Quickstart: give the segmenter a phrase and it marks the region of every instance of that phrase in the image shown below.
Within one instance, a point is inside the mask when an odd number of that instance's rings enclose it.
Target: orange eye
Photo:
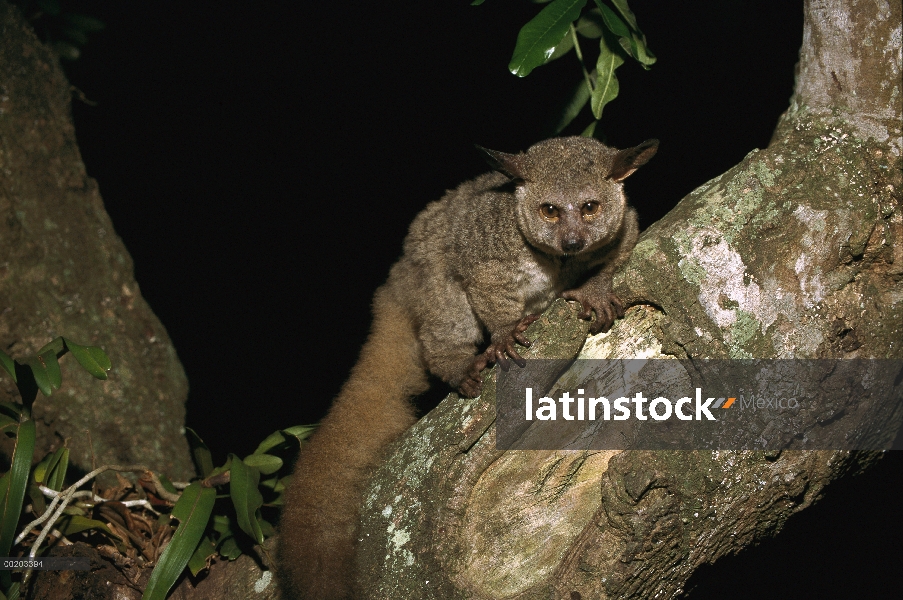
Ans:
[[[558,208],[551,204],[544,204],[540,206],[539,211],[542,217],[548,220],[553,221],[557,220],[559,216],[559,212]]]
[[[600,210],[600,203],[593,201],[585,203],[581,208],[582,216],[594,216],[598,214]]]

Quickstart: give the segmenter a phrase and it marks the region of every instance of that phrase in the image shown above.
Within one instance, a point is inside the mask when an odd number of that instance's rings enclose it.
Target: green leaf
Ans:
[[[317,427],[317,425],[300,425],[291,427],[281,430],[281,432],[287,435],[290,435],[298,439],[299,442],[304,440],[312,434]]]
[[[260,482],[259,487],[274,490],[277,485],[278,485],[280,478],[278,475],[274,475],[264,478],[262,477]]]
[[[179,519],[180,523],[171,540],[164,550],[151,575],[141,600],[165,600],[169,590],[178,578],[197,548],[210,519],[217,494],[213,488],[205,488],[195,481],[186,488],[172,510],[172,516]]]
[[[474,0],[471,2],[471,6],[477,6],[483,4],[483,2],[486,0]]]
[[[627,23],[634,31],[638,32],[640,31],[638,27],[635,15],[630,9],[626,0],[611,0],[612,4],[616,7],[618,11]]]
[[[594,137],[596,126],[598,125],[598,121],[594,121],[589,124],[583,131],[580,135],[582,137]]]
[[[229,537],[221,542],[218,549],[220,555],[230,561],[234,560],[243,554],[243,553],[238,544],[233,537]]]
[[[0,413],[0,432],[11,431],[15,430],[18,426],[19,422],[19,418],[14,418],[4,413]]]
[[[70,535],[84,531],[95,529],[100,530],[114,537],[118,538],[109,528],[104,522],[77,515],[67,515],[60,518],[54,526],[58,530],[65,535]]]
[[[588,11],[579,19],[575,26],[577,33],[589,39],[598,39],[602,34],[604,24],[600,10],[596,8]]]
[[[53,351],[56,355],[60,356],[65,353],[65,344],[64,340],[62,336],[58,336],[38,350],[36,354],[41,355],[49,351]]]
[[[272,493],[276,494],[275,498],[271,499],[267,502],[267,506],[280,506],[284,505],[284,493],[287,481],[290,477],[283,477],[272,483],[270,479],[260,485],[271,489]]]
[[[93,376],[98,379],[103,380],[107,380],[107,371],[111,369],[111,362],[108,356],[101,348],[92,346],[83,346],[64,338],[65,345],[81,366]]]
[[[168,478],[163,474],[159,474],[158,478],[162,487],[168,492],[174,494],[178,493],[177,489]]]
[[[261,474],[268,475],[274,473],[280,469],[283,464],[283,460],[279,457],[268,454],[252,454],[245,458],[243,462],[248,466],[253,467],[259,470]]]
[[[625,62],[619,53],[609,47],[606,41],[607,35],[603,35],[600,39],[600,55],[597,61],[596,70],[596,84],[591,96],[591,108],[595,118],[600,120],[604,105],[616,98],[619,92],[619,84],[614,71]]]
[[[644,36],[635,32],[632,33],[633,44],[636,48],[637,52],[636,58],[644,69],[649,70],[649,67],[657,61],[657,57],[649,50]],[[619,41],[623,48],[623,39]]]
[[[52,351],[48,351],[40,356],[40,357],[45,365],[47,375],[54,390],[59,389],[62,382],[60,367],[56,353]]]
[[[55,352],[51,348],[38,355],[24,358],[24,364],[30,367],[37,386],[45,396],[51,396],[52,392],[60,387],[61,383],[61,373],[59,363]]]
[[[630,30],[624,22],[624,21],[619,18],[616,13],[607,6],[597,1],[597,3],[606,27],[614,34],[619,37],[630,37]]]
[[[50,488],[56,491],[61,491],[65,482],[65,477],[68,469],[69,449],[64,447],[59,449],[60,457],[54,466],[50,469],[46,485]]]
[[[639,61],[639,52],[633,39],[631,30],[627,26],[611,9],[604,5],[600,4],[600,10],[602,15],[603,21],[608,29],[610,31],[619,38],[618,41],[619,45],[626,51],[628,55]]]
[[[197,433],[193,429],[186,427],[186,434],[196,468],[199,476],[206,477],[212,472],[214,468],[212,460],[212,455],[209,449]]]
[[[35,514],[42,514],[45,512],[47,503],[43,494],[39,489],[37,484],[31,480],[26,489],[27,496],[32,505],[32,512]]]
[[[254,452],[255,455],[268,453],[273,454],[285,454],[292,450],[297,449],[299,444],[305,440],[317,427],[309,424],[302,426],[296,426],[277,431],[271,434],[260,443]]]
[[[16,441],[11,462],[11,469],[0,480],[0,556],[8,556],[15,536],[17,526],[30,473],[31,462],[34,454],[35,440],[35,421],[28,419],[19,424]]]
[[[634,13],[629,9],[626,0],[611,0],[625,21],[620,21],[615,14],[598,0],[595,1],[601,12],[606,15],[606,24],[611,31],[620,37],[618,43],[627,53],[639,62],[644,69],[648,70],[651,65],[655,63],[657,59],[648,48],[645,37],[639,29]],[[615,18],[622,23],[623,29],[614,22]],[[629,28],[629,33],[625,33],[625,28]]]
[[[86,508],[82,506],[70,504],[64,508],[62,514],[66,515],[70,515],[87,516]]]
[[[262,454],[286,442],[288,436],[281,430],[279,430],[266,437],[258,446],[254,452],[254,454]]]
[[[5,595],[0,590],[0,600],[20,600],[20,582],[13,582],[9,587]]]
[[[553,134],[557,135],[567,127],[577,116],[589,100],[591,95],[591,91],[588,84],[585,80],[581,80],[574,90],[570,99],[563,110],[560,118],[554,128]],[[594,71],[590,77],[593,78],[595,73]]]
[[[214,515],[212,522],[212,529],[222,536],[227,534],[229,535],[233,535],[232,524],[231,520],[228,516],[222,515]]]
[[[18,403],[10,402],[0,402],[0,414],[3,414],[15,419],[17,423],[21,415],[22,409],[22,405]]]
[[[260,508],[264,502],[258,487],[260,476],[260,471],[253,467],[248,466],[234,455],[230,455],[231,459],[230,494],[236,511],[237,521],[240,528],[259,544],[263,544],[264,538],[259,521],[261,517]]]
[[[574,40],[569,28],[562,39],[552,50],[551,54],[548,56],[543,64],[547,64],[563,56],[569,52],[574,48]]]
[[[12,378],[13,382],[17,382],[17,377],[15,371],[15,363],[11,357],[4,352],[0,350],[0,365],[4,370]]]
[[[261,519],[260,522],[263,533],[266,538],[272,537],[276,534],[276,530],[272,524],[265,520]]]
[[[219,467],[214,468],[204,479],[209,479],[230,470],[231,466],[231,458],[227,458],[227,460],[225,464]]]
[[[33,476],[35,482],[46,486],[56,491],[61,491],[68,464],[69,451],[68,448],[62,447],[49,454],[40,462],[34,467]]]
[[[33,473],[34,482],[43,484],[46,475],[51,463],[58,459],[57,452],[47,454],[34,468]]]
[[[515,75],[522,77],[526,76],[535,68],[544,64],[554,52],[556,46],[561,43],[571,23],[577,20],[587,0],[554,0],[520,30],[514,52],[508,68]]]
[[[193,576],[197,576],[202,571],[208,568],[208,558],[217,553],[216,547],[209,537],[204,536],[197,548],[190,558],[187,565]]]

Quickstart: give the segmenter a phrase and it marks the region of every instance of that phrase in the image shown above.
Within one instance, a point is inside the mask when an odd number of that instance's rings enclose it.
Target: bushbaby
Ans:
[[[622,302],[612,293],[612,274],[629,256],[638,235],[637,217],[623,193],[623,181],[657,152],[658,140],[649,140],[633,148],[619,151],[591,138],[573,137],[544,140],[519,155],[482,149],[495,171],[463,184],[426,208],[412,222],[401,257],[373,298],[373,327],[357,363],[320,427],[300,455],[287,493],[280,531],[279,561],[282,581],[289,596],[322,600],[352,597],[354,541],[363,489],[371,472],[383,460],[385,448],[416,420],[409,399],[426,391],[428,371],[468,397],[480,395],[483,368],[495,363],[506,369],[510,363],[524,364],[516,346],[530,346],[523,332],[557,296],[579,302],[582,308],[580,318],[592,319],[591,332],[606,331],[623,312]]]

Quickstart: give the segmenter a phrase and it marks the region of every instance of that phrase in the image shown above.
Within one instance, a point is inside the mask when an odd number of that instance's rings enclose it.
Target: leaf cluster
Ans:
[[[296,426],[274,432],[260,443],[254,453],[242,458],[231,453],[223,466],[214,468],[210,450],[193,430],[187,429],[189,443],[200,479],[190,484],[184,491],[173,509],[173,515],[180,520],[179,529],[161,559],[145,593],[146,598],[158,597],[149,594],[158,586],[155,576],[157,570],[163,569],[166,573],[160,575],[161,580],[174,581],[186,566],[194,576],[209,566],[212,558],[217,555],[232,561],[245,552],[249,545],[262,543],[276,533],[273,525],[263,517],[263,509],[281,507],[291,459],[313,430],[314,426]],[[184,531],[184,537],[178,538],[180,531]],[[205,490],[219,490],[214,494]]]
[[[143,600],[162,600],[186,567],[195,576],[208,567],[216,555],[231,561],[244,553],[249,546],[263,544],[265,539],[275,534],[274,526],[263,516],[263,509],[281,507],[291,458],[313,430],[314,426],[296,426],[274,432],[258,445],[253,453],[243,458],[230,453],[225,464],[214,468],[210,450],[197,433],[187,428],[188,439],[199,478],[186,486],[173,506],[170,515],[180,523],[157,563],[144,592]],[[170,493],[176,489],[170,485]]]
[[[609,0],[613,8],[599,0],[593,0],[594,8],[585,10],[589,0],[551,0],[537,15],[521,28],[509,66],[511,73],[520,77],[526,77],[536,68],[553,61],[574,51],[583,71],[583,80],[575,88],[552,132],[557,135],[575,119],[588,103],[595,120],[584,130],[583,135],[592,136],[606,104],[616,98],[619,92],[619,85],[615,72],[629,57],[648,70],[657,59],[648,48],[645,36],[638,27],[637,21],[626,0]],[[592,67],[588,67],[580,38],[598,41],[598,54]],[[474,0],[473,5],[482,4],[484,0]]]
[[[8,556],[15,546],[18,553],[34,557],[45,553],[58,537],[78,536],[134,565],[155,564],[142,600],[163,600],[186,568],[195,577],[217,556],[230,561],[276,533],[273,526],[264,516],[264,510],[276,511],[282,502],[291,459],[315,427],[298,426],[276,431],[261,442],[253,453],[243,458],[230,453],[224,465],[214,467],[210,450],[193,430],[188,429],[188,438],[198,477],[189,483],[175,484],[141,466],[104,465],[66,487],[70,451],[64,446],[47,455],[31,469],[35,446],[35,425],[30,412],[39,390],[48,397],[63,384],[59,359],[69,351],[82,367],[98,379],[105,379],[112,363],[100,348],[80,345],[60,336],[33,355],[15,360],[0,350],[0,369],[16,383],[23,403],[0,403],[0,432],[16,438],[11,469],[0,478],[0,556]],[[137,485],[119,476],[119,485],[105,490],[81,489],[105,470],[141,472]],[[19,598],[20,583],[12,580],[9,570],[0,572],[0,600]],[[29,498],[32,521],[20,529],[25,495]]]
[[[63,337],[58,337],[33,354],[16,361],[0,350],[0,376],[5,372],[15,383],[22,401],[21,403],[0,402],[0,432],[16,438],[10,470],[0,477],[0,556],[10,556],[26,492],[39,485],[62,486],[68,462],[68,450],[60,449],[42,460],[31,474],[31,463],[34,456],[36,438],[35,423],[30,413],[39,389],[47,397],[63,385],[59,359],[67,353],[72,353],[81,367],[96,378],[105,380],[112,363],[99,347],[81,345]],[[18,582],[13,582],[9,571],[0,571],[0,599],[18,597]]]

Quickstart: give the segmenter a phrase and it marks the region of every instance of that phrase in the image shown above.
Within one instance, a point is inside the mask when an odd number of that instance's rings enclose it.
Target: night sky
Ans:
[[[91,36],[80,59],[64,66],[71,81],[95,106],[73,100],[77,136],[89,175],[97,179],[109,214],[133,258],[140,289],[171,335],[191,384],[187,419],[218,455],[250,453],[261,439],[277,428],[319,420],[351,368],[369,327],[369,301],[399,253],[409,222],[427,204],[461,182],[487,170],[473,144],[514,153],[549,135],[549,124],[581,75],[574,56],[567,56],[519,80],[506,71],[518,30],[538,9],[525,0],[489,0],[477,8],[458,1],[389,3],[64,1],[62,6],[100,18],[107,29]],[[691,190],[739,162],[751,149],[764,147],[792,92],[794,66],[802,37],[802,2],[719,0],[650,3],[634,0],[631,5],[658,61],[648,73],[631,61],[618,70],[622,94],[606,108],[601,125],[611,146],[626,147],[656,136],[662,142],[657,156],[626,183],[644,228],[659,218]],[[870,588],[899,566],[900,550],[886,541],[893,531],[902,461],[895,455],[790,522],[786,534],[709,571],[692,599],[794,592],[776,581],[792,577],[810,597],[881,596]],[[587,111],[566,134],[577,134],[590,120]]]

